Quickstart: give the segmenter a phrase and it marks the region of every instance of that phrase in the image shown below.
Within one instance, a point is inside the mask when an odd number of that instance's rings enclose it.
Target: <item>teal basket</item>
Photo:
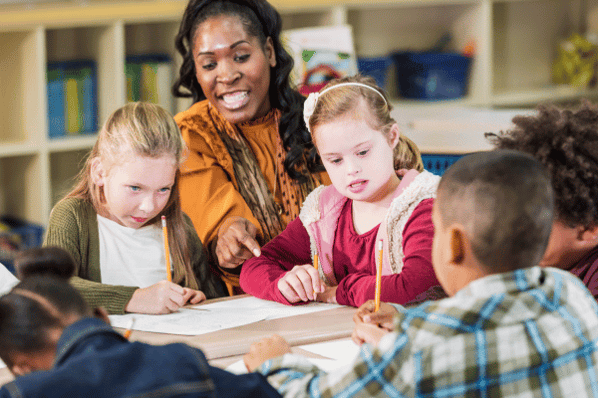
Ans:
[[[441,176],[452,164],[462,157],[462,155],[458,155],[426,154],[422,154],[422,158],[424,165],[425,170],[437,175]]]

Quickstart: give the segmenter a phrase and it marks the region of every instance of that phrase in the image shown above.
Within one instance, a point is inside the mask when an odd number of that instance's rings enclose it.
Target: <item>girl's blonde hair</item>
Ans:
[[[387,139],[391,128],[397,122],[389,115],[392,108],[383,90],[377,86],[373,78],[366,76],[357,75],[330,81],[321,92],[328,90],[317,98],[313,112],[307,121],[313,142],[317,145],[314,132],[318,125],[328,123],[345,115],[355,110],[362,101],[371,113],[364,118],[370,127],[383,133]],[[424,168],[419,148],[405,135],[401,134],[398,142],[394,149],[394,169],[415,169],[421,172]],[[344,85],[345,83],[359,83],[360,85]],[[328,89],[343,83],[342,87]],[[361,85],[370,86],[366,88]]]
[[[178,188],[180,176],[180,166],[183,161],[186,148],[179,129],[171,114],[159,105],[143,102],[135,102],[124,105],[110,115],[99,133],[97,141],[89,154],[84,167],[78,175],[75,187],[65,196],[82,199],[91,203],[100,215],[105,205],[103,187],[96,185],[92,176],[93,163],[99,159],[111,166],[123,163],[132,155],[156,158],[165,155],[173,155],[177,167],[174,184],[168,201],[162,212],[152,219],[147,224],[158,224],[163,214],[167,219],[171,255],[175,264],[182,264],[182,267],[174,267],[175,273],[173,280],[177,283],[183,282],[185,286],[196,289],[198,285],[192,269],[189,253],[185,219],[181,208]],[[177,269],[183,269],[185,274],[177,275]]]

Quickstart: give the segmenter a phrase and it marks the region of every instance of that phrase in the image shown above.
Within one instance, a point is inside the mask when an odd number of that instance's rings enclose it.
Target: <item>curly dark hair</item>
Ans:
[[[588,229],[598,224],[598,107],[583,99],[578,109],[562,109],[552,104],[540,105],[537,109],[537,114],[529,116],[517,116],[512,120],[516,127],[506,132],[484,134],[496,147],[519,150],[530,154],[542,163],[550,176],[555,196],[555,215],[558,220],[570,227],[582,226]]]
[[[281,110],[279,129],[282,142],[287,152],[284,164],[285,169],[291,178],[304,182],[306,176],[305,171],[314,172],[323,170],[318,156],[302,117],[305,98],[290,85],[290,76],[294,63],[292,58],[282,45],[280,38],[282,19],[277,10],[265,0],[190,0],[185,10],[175,42],[176,48],[183,58],[178,77],[171,90],[176,97],[192,97],[195,103],[206,98],[197,80],[192,48],[194,36],[198,26],[209,18],[224,15],[231,15],[239,18],[250,36],[256,37],[264,47],[269,36],[272,41],[276,59],[276,66],[271,69],[271,81],[269,91],[270,101],[273,107]],[[182,91],[183,87],[190,92]]]

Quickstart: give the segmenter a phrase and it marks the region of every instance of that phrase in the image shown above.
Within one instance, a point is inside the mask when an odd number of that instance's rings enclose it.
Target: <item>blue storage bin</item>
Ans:
[[[455,155],[433,154],[422,154],[422,162],[423,160],[425,170],[437,175],[441,175],[454,163],[464,155]]]
[[[374,78],[378,86],[385,90],[386,90],[386,86],[388,70],[389,66],[392,64],[392,60],[388,57],[375,57],[367,58],[357,58],[358,69],[361,74],[370,76]]]
[[[397,91],[404,98],[428,100],[438,100],[459,98],[466,95],[469,71],[471,63],[471,58],[455,53],[423,52],[396,52],[391,55],[397,71]]]
[[[17,252],[25,249],[38,247],[42,245],[43,241],[44,228],[42,226],[9,216],[1,216],[0,222],[10,228],[8,231],[0,232],[0,261],[8,269],[14,273],[13,260]]]

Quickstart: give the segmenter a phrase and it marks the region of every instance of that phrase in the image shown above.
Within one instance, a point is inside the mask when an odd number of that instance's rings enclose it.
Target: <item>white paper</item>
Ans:
[[[360,347],[350,339],[341,339],[337,340],[334,340],[300,346],[299,348],[322,356],[340,362],[341,365],[353,362],[353,361],[360,351]]]
[[[351,339],[340,339],[331,341],[299,346],[299,348],[328,358],[318,358],[304,357],[310,362],[315,365],[323,371],[330,372],[353,363],[361,348],[355,344]],[[243,374],[248,372],[242,359],[224,368],[228,371],[237,374]]]
[[[158,315],[135,314],[117,315],[109,315],[112,326],[123,328],[129,328],[131,323],[131,319],[135,318],[133,330],[171,334],[188,335],[197,335],[253,323],[265,319],[265,316],[258,311],[240,307],[242,308],[214,309],[207,309],[201,310],[189,308],[181,308],[177,313]]]
[[[19,283],[19,281],[4,265],[0,264],[0,295],[3,295],[9,292],[15,285]]]
[[[190,308],[208,309],[212,311],[246,310],[257,311],[267,320],[299,315],[321,311],[341,307],[337,304],[332,304],[313,302],[303,305],[290,306],[275,302],[261,299],[250,296],[231,300],[227,300],[203,305],[199,304]]]

